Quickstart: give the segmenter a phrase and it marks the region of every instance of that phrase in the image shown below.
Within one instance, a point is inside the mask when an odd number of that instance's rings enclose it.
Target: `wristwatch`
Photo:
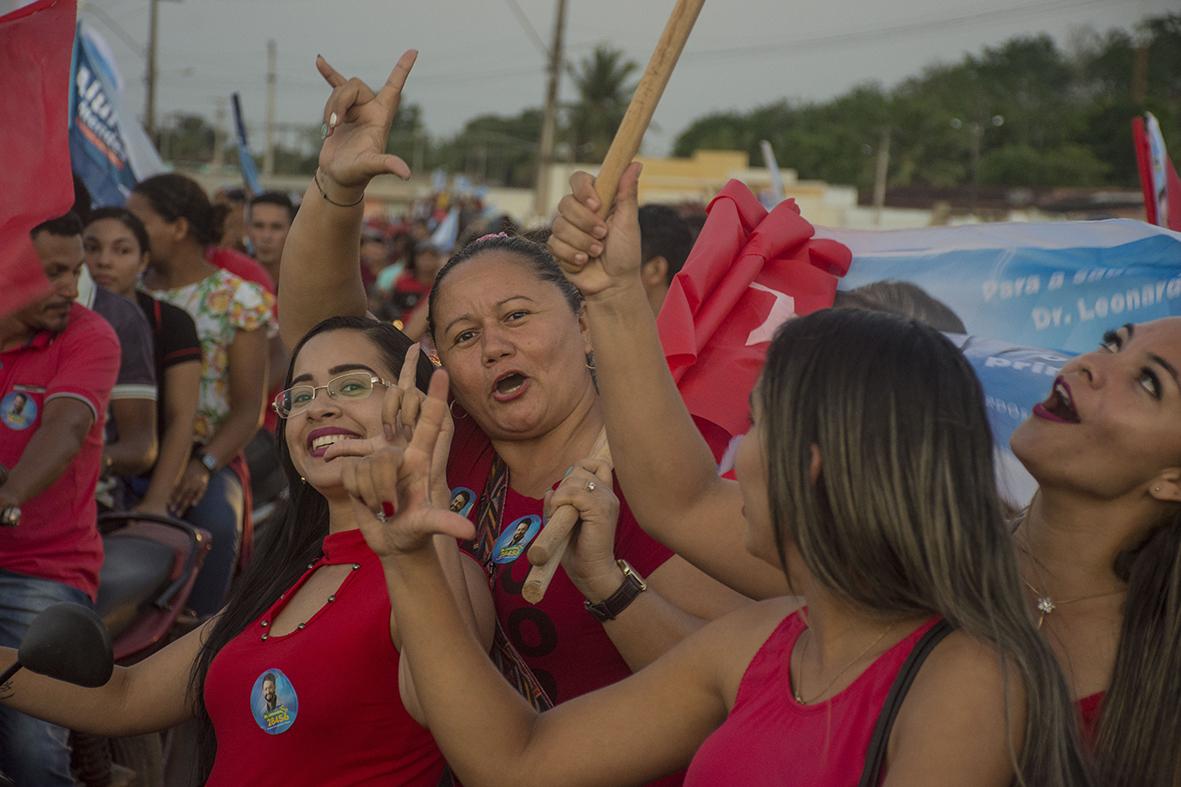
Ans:
[[[648,589],[646,583],[627,561],[620,559],[615,561],[624,574],[623,584],[611,596],[597,603],[592,603],[588,600],[584,602],[586,610],[602,624],[615,618],[619,615],[643,592]]]
[[[210,453],[206,452],[201,452],[197,458],[199,462],[207,471],[211,475],[217,471],[218,465],[218,459]]]
[[[22,511],[19,506],[14,505],[9,507],[0,508],[0,526],[11,527],[15,527],[20,524]]]

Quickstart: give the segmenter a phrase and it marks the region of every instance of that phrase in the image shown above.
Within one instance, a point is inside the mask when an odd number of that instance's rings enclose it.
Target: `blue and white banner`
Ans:
[[[990,422],[997,443],[998,473],[1002,493],[1018,506],[1027,503],[1036,486],[1007,447],[1014,428],[1029,416],[1033,405],[1047,398],[1060,368],[1074,355],[1097,348],[1105,331],[1129,322],[1137,323],[1181,314],[1181,234],[1134,220],[1025,224],[992,224],[896,231],[862,231],[817,228],[817,236],[835,239],[853,250],[853,264],[838,289],[850,297],[862,296],[888,308],[925,319],[948,333],[965,354],[983,384]],[[889,282],[915,285],[902,288]]]
[[[838,289],[852,292],[867,284],[889,280],[912,282],[959,317],[968,334],[1005,340],[1018,345],[1082,352],[1097,346],[1106,330],[1130,322],[1142,322],[1181,313],[1181,233],[1133,220],[1015,224],[989,224],[894,231],[817,230],[817,236],[833,238],[853,250],[853,264]]]
[[[70,151],[72,168],[90,193],[94,205],[122,205],[137,181],[167,170],[135,117],[125,106],[121,79],[109,50],[101,37],[80,20],[74,46],[69,112],[70,124]]]

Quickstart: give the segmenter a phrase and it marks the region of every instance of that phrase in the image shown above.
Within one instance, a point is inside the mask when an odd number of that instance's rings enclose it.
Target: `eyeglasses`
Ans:
[[[375,385],[381,385],[387,388],[392,384],[363,370],[343,374],[332,379],[322,386],[315,386],[308,384],[295,385],[279,393],[272,402],[272,408],[279,417],[286,418],[303,411],[311,405],[320,390],[325,390],[332,399],[363,400],[371,394]]]

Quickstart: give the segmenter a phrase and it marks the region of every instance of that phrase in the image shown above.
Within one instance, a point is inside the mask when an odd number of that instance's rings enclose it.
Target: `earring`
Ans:
[[[301,485],[302,484],[306,484],[306,479],[305,477],[301,475],[300,478]]]

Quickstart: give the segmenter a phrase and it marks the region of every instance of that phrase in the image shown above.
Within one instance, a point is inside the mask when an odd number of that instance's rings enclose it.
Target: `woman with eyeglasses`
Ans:
[[[499,233],[479,238],[456,253],[437,273],[429,297],[426,334],[451,378],[456,428],[447,475],[455,506],[480,528],[465,548],[486,570],[502,635],[496,638],[498,663],[536,707],[544,709],[621,680],[657,658],[710,619],[749,602],[708,577],[644,534],[622,498],[617,518],[585,518],[544,598],[534,606],[521,593],[531,567],[526,554],[541,528],[546,509],[578,495],[598,495],[613,488],[613,477],[599,463],[588,461],[602,432],[603,420],[580,294],[563,276],[544,245]],[[385,138],[415,54],[405,54],[379,92],[341,76],[320,58],[317,67],[334,89],[324,111],[326,134],[314,183],[310,184],[285,246],[281,280],[281,329],[289,340],[332,313],[365,316],[367,306],[356,263],[365,186],[381,171],[407,172],[401,160],[385,154]]]
[[[0,701],[18,710],[83,731],[116,738],[168,728],[195,717],[203,723],[198,776],[208,785],[279,783],[308,784],[409,785],[431,787],[452,783],[423,718],[408,671],[399,657],[400,636],[387,591],[386,571],[359,526],[393,515],[393,496],[362,501],[348,490],[374,490],[389,478],[364,467],[366,456],[411,456],[406,440],[419,412],[431,408],[444,433],[435,456],[424,458],[442,479],[451,427],[443,399],[425,402],[415,380],[427,381],[432,368],[401,332],[370,319],[341,317],[320,322],[295,346],[284,389],[272,403],[279,417],[280,457],[294,497],[286,519],[267,551],[256,556],[218,616],[141,663],[117,670],[107,686],[89,690],[23,671],[0,689]],[[436,540],[439,556],[463,617],[487,648],[493,615],[483,572],[476,564],[459,556],[455,531]],[[0,648],[0,670],[12,664],[16,651]],[[449,492],[441,485],[430,496],[446,500]]]

